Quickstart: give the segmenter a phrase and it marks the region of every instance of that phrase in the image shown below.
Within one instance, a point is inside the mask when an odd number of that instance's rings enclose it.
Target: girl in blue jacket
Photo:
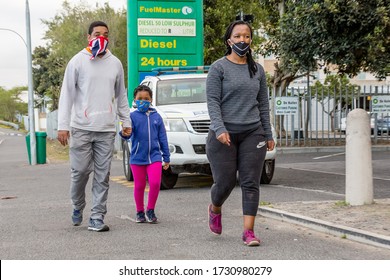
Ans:
[[[134,196],[136,207],[136,222],[141,223],[148,221],[150,223],[157,223],[157,218],[154,211],[160,189],[162,172],[162,168],[169,169],[170,155],[168,145],[166,130],[161,116],[157,113],[156,109],[150,107],[152,99],[152,91],[148,86],[140,85],[134,91],[134,99],[137,109],[129,114],[132,124],[132,131],[129,137],[122,137],[126,139],[130,138],[132,143],[130,159],[130,163],[134,181]],[[145,214],[144,203],[144,195],[146,184],[146,178],[148,179],[149,187],[148,201]],[[164,163],[162,167],[162,160]]]

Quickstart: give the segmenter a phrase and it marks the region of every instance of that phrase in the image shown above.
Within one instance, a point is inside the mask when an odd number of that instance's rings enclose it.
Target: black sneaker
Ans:
[[[136,222],[138,223],[142,223],[146,222],[145,213],[144,211],[139,211],[138,213],[137,211],[136,218]]]
[[[146,214],[146,218],[149,223],[157,223],[157,219],[158,220],[154,212],[154,209],[151,209],[147,210]]]
[[[109,231],[109,227],[108,226],[104,224],[103,220],[99,219],[91,219],[90,217],[89,223],[88,230],[93,231],[101,232],[105,231]]]
[[[72,218],[72,222],[74,226],[78,226],[82,223],[83,217],[83,215],[82,210],[78,210],[74,209],[73,211]]]

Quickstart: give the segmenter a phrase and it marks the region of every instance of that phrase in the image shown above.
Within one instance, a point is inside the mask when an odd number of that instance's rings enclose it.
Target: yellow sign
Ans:
[[[176,49],[177,47],[177,42],[175,39],[171,41],[166,42],[162,41],[158,42],[151,39],[141,39],[140,42],[140,48],[143,49]]]
[[[181,12],[181,9],[179,8],[174,8],[172,7],[166,8],[159,6],[150,7],[140,6],[140,13],[172,13],[177,14]]]

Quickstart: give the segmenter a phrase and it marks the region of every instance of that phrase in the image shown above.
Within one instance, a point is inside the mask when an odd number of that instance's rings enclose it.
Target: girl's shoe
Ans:
[[[138,213],[137,211],[136,218],[136,222],[138,223],[142,223],[146,222],[145,213],[144,211],[139,211]]]
[[[257,238],[254,233],[253,230],[245,230],[243,233],[242,238],[244,242],[247,246],[259,246],[260,244],[260,239]]]
[[[149,209],[148,211],[147,209],[146,216],[146,220],[150,223],[157,223],[158,220],[154,212],[154,209]]]

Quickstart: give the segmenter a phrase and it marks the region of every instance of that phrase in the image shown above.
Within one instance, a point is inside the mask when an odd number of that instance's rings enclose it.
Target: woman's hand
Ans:
[[[229,146],[230,146],[231,142],[230,140],[230,136],[228,132],[225,132],[221,134],[217,137],[217,140],[221,142],[221,143],[226,145]]]
[[[275,145],[275,144],[274,140],[268,140],[267,143],[267,149],[268,151],[272,151],[274,149]]]

